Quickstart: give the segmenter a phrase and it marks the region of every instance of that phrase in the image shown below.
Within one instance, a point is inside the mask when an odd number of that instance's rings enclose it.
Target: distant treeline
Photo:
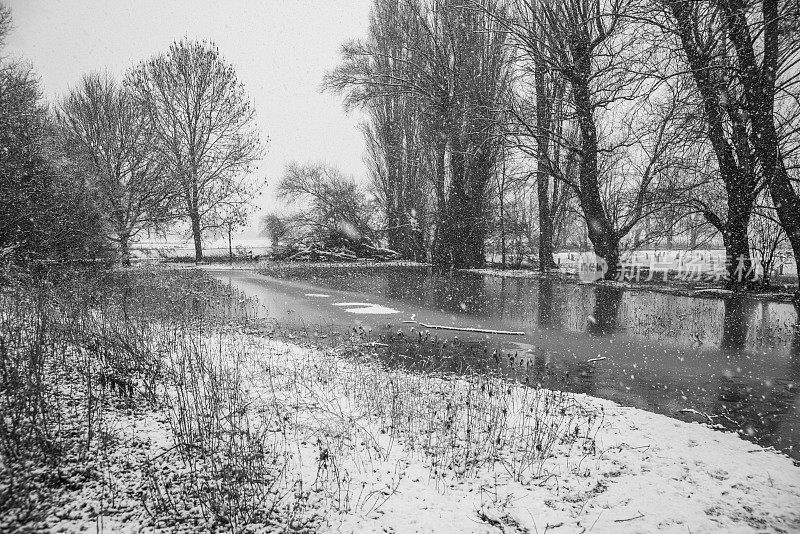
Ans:
[[[104,258],[129,263],[131,242],[143,234],[162,233],[181,220],[191,229],[197,262],[203,258],[202,239],[206,234],[228,235],[245,221],[258,188],[247,176],[263,148],[254,127],[252,106],[232,66],[226,63],[212,43],[184,41],[174,43],[168,51],[131,67],[120,84],[105,73],[89,73],[59,102],[45,103],[33,68],[20,61],[0,58],[0,262],[6,265],[45,261]],[[0,43],[9,32],[12,22],[10,8],[0,5]]]
[[[736,0],[374,0],[367,37],[343,44],[341,65],[325,76],[324,88],[342,95],[346,106],[363,110],[367,117],[363,125],[378,227],[390,246],[407,258],[430,257],[435,263],[460,267],[480,267],[488,251],[500,253],[504,263],[534,255],[543,271],[553,266],[552,251],[569,247],[590,248],[610,265],[608,277],[614,277],[622,250],[644,246],[673,246],[678,240],[691,248],[721,243],[729,256],[750,263],[753,254],[769,262],[776,249],[787,245],[800,258],[800,198],[797,191],[800,145],[800,102],[796,97],[800,82],[800,4],[787,0],[761,3]]]

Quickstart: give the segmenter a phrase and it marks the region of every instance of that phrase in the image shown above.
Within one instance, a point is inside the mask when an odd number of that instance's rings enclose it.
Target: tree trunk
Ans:
[[[203,255],[201,235],[201,223],[199,213],[195,210],[190,211],[190,217],[195,250],[195,260],[197,264],[201,263],[203,260]]]
[[[482,197],[485,192],[483,187],[478,188],[473,177],[468,176],[467,172],[476,172],[475,169],[466,169],[466,157],[458,134],[451,137],[449,156],[451,175],[445,210],[438,229],[435,263],[445,267],[458,268],[478,268],[484,265],[484,240],[486,232],[484,201]],[[466,190],[471,178],[473,181],[471,191]]]
[[[401,246],[401,229],[399,225],[396,190],[397,184],[397,175],[395,167],[397,160],[393,157],[387,157],[387,184],[386,188],[387,224],[388,231],[387,234],[388,245],[390,249],[395,250],[406,256]]]
[[[599,189],[598,162],[598,142],[596,126],[594,122],[592,101],[589,84],[589,75],[591,68],[587,54],[580,54],[575,69],[577,73],[571,81],[576,114],[580,131],[582,156],[579,167],[579,199],[587,224],[587,233],[596,254],[606,262],[607,270],[604,276],[605,280],[612,280],[616,278],[619,268],[618,238],[605,212]]]
[[[485,192],[482,187],[480,191],[473,191],[467,205],[469,216],[467,220],[466,230],[467,240],[467,253],[464,258],[464,262],[467,268],[482,268],[485,264],[485,245],[487,230]],[[482,180],[481,184],[486,184]]]
[[[728,263],[727,269],[728,273],[728,281],[727,286],[732,289],[748,285],[752,280],[752,260],[750,254],[749,240],[747,232],[747,221],[749,218],[743,222],[738,222],[729,223],[723,233],[723,241],[725,246]]]
[[[642,227],[638,227],[635,232],[634,234],[633,241],[633,249],[636,250],[641,246],[641,235],[643,231]]]
[[[765,0],[761,2],[763,26],[763,40],[762,61],[760,67],[756,56],[754,42],[743,4],[727,1],[721,3],[726,19],[726,28],[736,51],[739,69],[752,126],[751,142],[761,165],[780,222],[790,241],[800,276],[800,198],[791,183],[781,154],[778,133],[775,126],[775,98],[780,52],[780,20],[779,3],[775,0]],[[795,293],[795,300],[800,302],[800,286]]]
[[[690,249],[694,250],[697,246],[697,243],[699,231],[699,224],[696,223],[694,216],[691,216],[690,223],[692,226],[690,230]]]
[[[782,158],[778,163],[779,167],[770,183],[770,193],[780,222],[789,240],[794,256],[797,274],[800,282],[800,199],[790,183]],[[800,283],[795,292],[795,301],[800,305]]]
[[[504,206],[504,197],[505,175],[505,169],[504,167],[502,182],[501,180],[500,195],[500,221],[501,243],[501,269],[506,271],[506,234],[505,229]]]
[[[771,282],[772,260],[767,260],[762,258],[761,262],[762,274],[761,285],[765,288],[769,288]]]
[[[719,82],[712,76],[713,72],[710,56],[703,51],[696,41],[697,22],[691,9],[692,4],[679,0],[672,0],[667,4],[677,25],[678,34],[696,85],[701,96],[707,129],[706,134],[713,148],[727,193],[727,219],[723,224],[714,214],[706,213],[704,217],[722,233],[728,259],[728,287],[736,287],[747,282],[740,280],[736,270],[749,272],[751,264],[747,227],[758,186],[758,181],[750,170],[751,164],[745,159],[747,150],[739,150],[734,154],[734,147],[744,147],[740,139],[732,139],[726,133],[723,106],[720,100]]]
[[[553,258],[553,230],[548,189],[549,177],[547,172],[537,171],[539,210],[540,236],[539,243],[539,272],[546,272],[555,265]],[[537,164],[540,168],[542,163]]]
[[[545,67],[537,64],[535,73],[537,146],[537,191],[539,211],[540,236],[539,241],[539,272],[547,272],[554,264],[552,253],[553,247],[553,229],[549,189],[550,176],[548,160],[552,107],[545,78]]]
[[[704,218],[721,233],[726,253],[726,266],[728,279],[726,286],[731,289],[744,286],[749,283],[746,279],[751,270],[752,262],[750,254],[749,238],[747,232],[752,202],[742,197],[741,202],[729,201],[727,221],[723,222],[712,212],[703,212]]]
[[[229,263],[233,265],[233,260],[232,239],[232,230],[231,226],[227,226],[227,232],[229,248]]]
[[[125,233],[120,235],[120,246],[121,264],[126,267],[131,266],[131,258],[129,245],[129,241],[130,237]]]
[[[434,188],[436,197],[436,225],[433,243],[432,258],[433,263],[439,266],[443,266],[449,264],[448,249],[445,236],[449,236],[448,219],[448,203],[445,191],[446,171],[448,164],[448,143],[439,141],[436,146],[437,161],[434,184]]]
[[[455,268],[478,268],[483,267],[485,259],[484,243],[486,228],[483,199],[479,198],[480,194],[475,192],[470,195],[466,194],[463,183],[453,183],[451,188],[446,219],[442,225],[442,233],[440,239],[444,249],[444,263]]]

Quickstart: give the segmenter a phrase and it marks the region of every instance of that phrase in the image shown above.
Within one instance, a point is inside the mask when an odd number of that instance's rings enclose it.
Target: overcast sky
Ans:
[[[365,175],[363,140],[356,128],[359,116],[344,114],[339,96],[319,93],[322,75],[338,63],[338,49],[345,40],[365,36],[369,14],[370,0],[217,0],[5,0],[12,8],[14,27],[7,46],[8,54],[28,59],[40,76],[44,92],[51,102],[67,91],[85,72],[107,69],[118,78],[133,64],[167,50],[171,42],[184,37],[214,41],[227,61],[233,64],[255,105],[262,138],[269,138],[266,155],[257,172],[271,183],[259,203],[263,211],[276,208],[272,186],[276,183],[285,164],[292,160],[305,161],[323,160],[360,179]],[[253,236],[255,232],[251,229],[244,235]],[[254,226],[259,216],[254,216],[251,222]]]

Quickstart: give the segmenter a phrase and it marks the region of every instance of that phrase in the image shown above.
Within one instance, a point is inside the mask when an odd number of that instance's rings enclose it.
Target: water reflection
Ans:
[[[555,309],[554,288],[555,284],[552,279],[543,279],[539,281],[537,295],[538,324],[547,327],[556,326],[557,322],[554,319]]]
[[[750,328],[750,321],[757,306],[757,301],[740,296],[736,296],[724,300],[724,312],[723,329],[720,344],[720,348],[726,351],[730,351],[737,352],[745,349]]]
[[[796,313],[798,320],[794,327],[794,332],[790,346],[789,355],[790,353],[790,360],[792,363],[792,367],[797,371],[797,375],[800,376],[800,305],[795,305]]]
[[[777,352],[786,354],[795,337],[796,311],[791,304],[761,302],[745,297],[722,299],[685,297],[647,291],[631,291],[607,285],[580,285],[551,278],[539,279],[491,277],[467,272],[436,273],[422,268],[349,269],[335,268],[329,269],[299,266],[269,272],[285,279],[317,283],[331,288],[390,298],[452,314],[455,321],[460,316],[495,322],[523,330],[535,330],[540,327],[590,335],[599,338],[621,335],[688,349],[717,347],[726,352]]]
[[[618,318],[623,298],[624,290],[613,286],[601,286],[594,287],[595,298],[594,313],[590,316],[586,331],[593,336],[603,336],[611,334],[618,329]]]
[[[431,288],[434,299],[434,305],[441,310],[467,313],[473,315],[484,315],[491,304],[486,294],[485,279],[481,276],[459,277],[457,272],[445,275]]]

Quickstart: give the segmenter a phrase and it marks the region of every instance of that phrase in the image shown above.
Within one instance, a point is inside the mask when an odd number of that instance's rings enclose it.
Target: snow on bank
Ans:
[[[374,532],[538,532],[562,528],[564,533],[590,529],[594,532],[647,532],[660,531],[699,532],[800,531],[800,470],[787,457],[759,448],[733,434],[725,434],[697,424],[688,423],[606,401],[579,395],[577,401],[605,414],[595,438],[597,450],[592,455],[577,451],[547,459],[536,477],[527,472],[517,481],[512,474],[513,466],[496,464],[459,477],[458,467],[443,477],[432,474],[427,459],[408,446],[388,446],[386,435],[365,430],[364,435],[374,435],[383,455],[361,470],[362,495],[376,490],[387,496],[381,507],[369,513],[367,505],[331,520],[333,531]],[[348,421],[368,429],[372,423],[366,410],[334,385],[328,384],[310,398],[318,399],[317,414],[305,414],[322,425],[314,430],[325,435],[332,420]],[[324,362],[338,370],[331,377],[345,377],[350,373],[362,374],[369,369],[341,360],[282,343],[268,342],[272,361],[295,369]],[[448,382],[428,377],[434,388],[452,388]],[[401,381],[403,372],[393,371],[389,380]],[[518,385],[513,391],[517,397],[526,393]],[[339,416],[326,420],[321,413],[335,413]]]
[[[277,435],[285,437],[291,460],[287,480],[302,480],[317,510],[315,530],[325,532],[434,532],[438,533],[509,532],[800,532],[800,470],[788,458],[725,433],[591,397],[537,390],[482,377],[467,380],[384,369],[369,358],[349,358],[238,332],[206,343],[241,368],[250,414],[280,414],[266,421]],[[170,449],[161,426],[125,420],[124,426],[139,431],[126,447],[145,442],[150,459]],[[145,513],[107,517],[106,530],[138,531],[147,523]],[[96,529],[97,522],[60,522],[67,530]],[[121,468],[120,484],[137,484],[130,469]]]

